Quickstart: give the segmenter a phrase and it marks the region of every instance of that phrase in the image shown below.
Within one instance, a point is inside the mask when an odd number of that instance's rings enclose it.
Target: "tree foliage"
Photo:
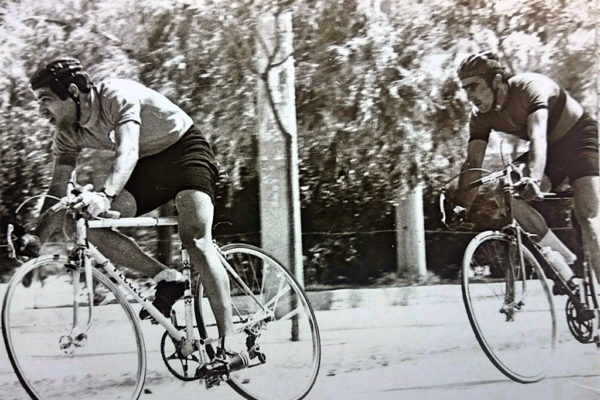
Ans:
[[[255,23],[262,12],[293,11],[296,81],[296,100],[299,137],[301,188],[305,254],[311,279],[334,281],[341,276],[362,282],[394,267],[389,232],[393,230],[393,206],[399,197],[418,182],[425,185],[428,196],[457,171],[463,156],[469,107],[456,79],[455,66],[468,51],[497,50],[512,71],[532,70],[552,76],[587,107],[596,107],[593,5],[592,1],[536,0],[527,2],[482,0],[386,0],[210,1],[199,3],[181,0],[163,1],[70,0],[58,3],[29,0],[6,0],[0,6],[0,113],[1,156],[0,213],[11,213],[26,197],[42,193],[48,184],[51,160],[48,152],[53,131],[37,112],[37,107],[27,85],[27,78],[40,62],[65,53],[80,58],[96,81],[112,75],[136,79],[164,93],[188,112],[213,143],[222,171],[218,192],[218,219],[233,222],[224,233],[248,233],[255,242],[258,229],[256,151],[256,89],[261,77],[255,66],[255,48],[260,38]],[[373,261],[373,251],[382,241],[366,232],[388,232],[380,253],[391,254],[390,259]],[[25,217],[34,214],[34,201],[24,211]],[[84,157],[92,162],[98,156],[90,153]]]

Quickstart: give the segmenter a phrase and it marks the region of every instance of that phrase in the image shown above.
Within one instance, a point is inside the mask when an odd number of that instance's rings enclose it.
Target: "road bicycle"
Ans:
[[[600,348],[600,339],[598,331],[599,317],[598,283],[586,255],[573,267],[579,282],[577,289],[570,287],[553,264],[549,262],[542,249],[516,220],[513,211],[513,202],[518,196],[520,167],[510,164],[502,170],[490,173],[460,189],[469,190],[488,183],[498,183],[502,191],[501,204],[508,222],[501,230],[489,230],[478,233],[469,243],[464,253],[461,274],[462,295],[469,321],[479,344],[493,365],[509,378],[520,383],[532,383],[544,378],[553,364],[553,357],[557,344],[557,322],[552,290],[553,281],[560,293],[566,294],[565,313],[568,327],[575,339],[582,343],[596,343]],[[444,188],[440,197],[442,220],[447,224],[451,207]],[[455,221],[465,221],[464,216]]]
[[[28,261],[18,268],[7,287],[2,308],[2,333],[8,356],[21,385],[33,399],[138,399],[142,393],[146,376],[147,353],[140,323],[132,304],[137,303],[151,315],[155,323],[145,330],[155,340],[160,340],[160,355],[171,375],[182,381],[201,381],[209,388],[225,382],[246,399],[266,400],[273,399],[295,400],[304,398],[314,385],[319,370],[321,354],[319,330],[313,310],[302,288],[282,265],[260,248],[244,244],[230,244],[217,249],[220,260],[230,279],[235,333],[228,338],[228,345],[245,351],[248,365],[213,376],[205,373],[205,366],[215,357],[219,341],[215,321],[199,280],[193,279],[188,254],[182,249],[182,272],[186,282],[184,298],[175,307],[170,317],[166,317],[147,300],[139,287],[87,241],[87,229],[134,227],[155,227],[178,224],[174,217],[153,217],[89,219],[78,207],[79,193],[72,184],[68,194],[53,207],[54,211],[64,209],[68,218],[75,219],[76,232],[65,255],[43,255]],[[146,378],[157,385],[171,376],[153,372]]]

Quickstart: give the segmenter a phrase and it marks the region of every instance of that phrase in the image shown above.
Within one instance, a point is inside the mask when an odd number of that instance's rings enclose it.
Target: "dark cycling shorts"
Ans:
[[[571,130],[562,138],[558,142],[548,144],[546,166],[545,173],[551,181],[553,189],[559,185],[568,177],[571,183],[580,178],[588,176],[600,176],[599,167],[598,132],[596,121],[585,111],[582,116]],[[527,161],[528,153],[525,153],[515,161]]]
[[[176,143],[159,153],[139,159],[133,172],[125,187],[135,198],[137,206],[136,217],[153,210],[172,199],[181,191],[191,189],[201,191],[209,195],[214,205],[215,186],[218,178],[218,172],[215,159],[210,145],[200,130],[192,126]]]

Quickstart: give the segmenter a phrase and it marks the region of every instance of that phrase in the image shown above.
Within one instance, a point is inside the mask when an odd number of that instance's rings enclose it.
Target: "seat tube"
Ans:
[[[193,327],[193,313],[192,304],[193,300],[191,288],[191,264],[188,252],[183,248],[181,253],[182,259],[182,272],[185,282],[186,287],[184,293],[184,304],[186,327],[186,336],[189,341],[194,340]]]

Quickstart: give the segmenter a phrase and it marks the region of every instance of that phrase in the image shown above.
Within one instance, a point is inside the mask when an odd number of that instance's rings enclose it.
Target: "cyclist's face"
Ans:
[[[461,80],[461,86],[466,91],[469,101],[478,109],[480,113],[486,113],[492,109],[494,101],[494,92],[483,78],[478,76],[474,76]]]
[[[76,122],[76,107],[74,101],[70,98],[62,100],[51,90],[47,86],[34,91],[35,96],[39,104],[41,114],[48,119],[51,123],[59,128],[67,128]]]

